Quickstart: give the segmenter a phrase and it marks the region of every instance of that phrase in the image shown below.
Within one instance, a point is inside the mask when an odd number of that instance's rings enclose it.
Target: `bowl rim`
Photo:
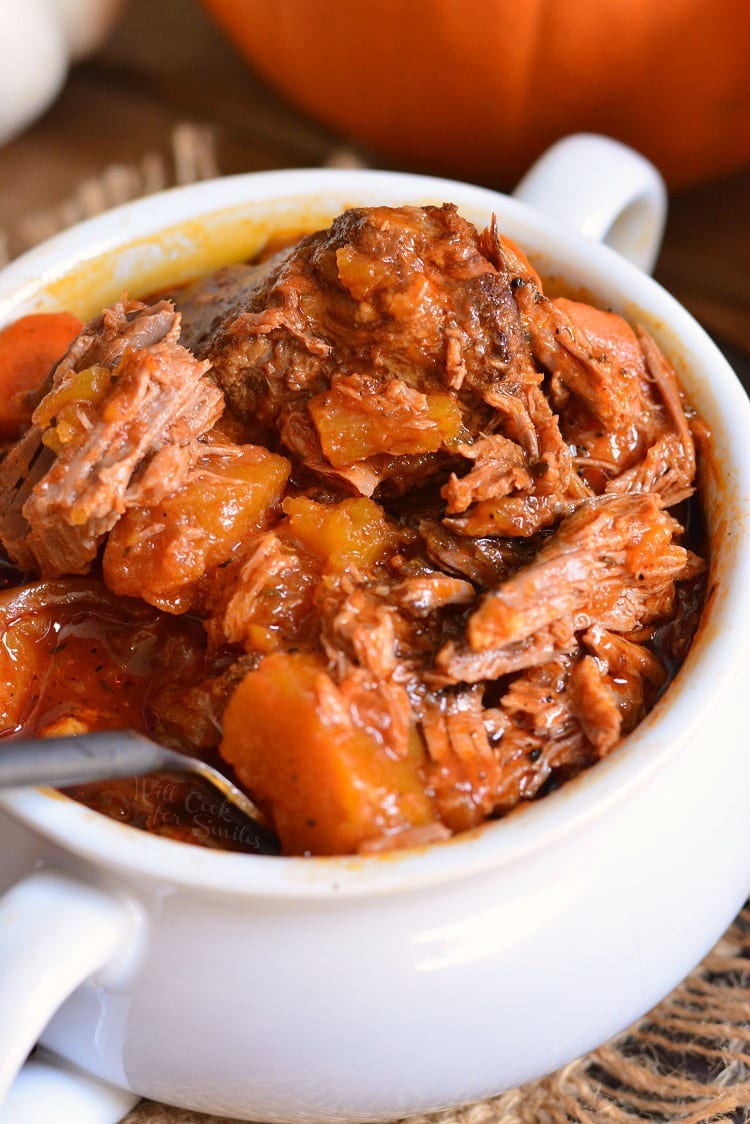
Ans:
[[[372,170],[297,169],[240,174],[180,187],[128,203],[60,233],[0,271],[0,325],[18,315],[51,284],[79,267],[138,239],[191,221],[206,222],[236,209],[331,195],[366,204],[381,196],[388,203],[444,199],[487,216],[496,209],[513,228],[510,234],[521,242],[551,244],[554,260],[565,260],[564,271],[579,270],[595,293],[605,289],[632,303],[681,346],[696,380],[704,377],[704,389],[721,424],[719,440],[732,455],[722,467],[722,497],[728,527],[719,560],[734,580],[721,586],[687,658],[666,695],[613,753],[543,799],[439,844],[365,856],[278,857],[210,850],[152,835],[111,820],[46,787],[0,793],[0,808],[69,852],[110,871],[232,896],[340,898],[411,889],[449,881],[516,861],[581,828],[627,798],[668,764],[726,695],[743,667],[750,664],[750,631],[738,622],[750,620],[750,444],[742,439],[750,430],[750,401],[723,355],[689,313],[652,279],[609,248],[557,223],[517,200],[485,188],[440,178]]]

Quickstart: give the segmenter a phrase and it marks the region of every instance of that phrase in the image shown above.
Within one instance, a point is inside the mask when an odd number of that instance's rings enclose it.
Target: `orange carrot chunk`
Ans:
[[[71,342],[80,332],[83,326],[80,320],[68,312],[29,314],[0,330],[0,440],[15,441],[30,421],[34,407],[33,394],[40,389],[54,364],[63,356]]]

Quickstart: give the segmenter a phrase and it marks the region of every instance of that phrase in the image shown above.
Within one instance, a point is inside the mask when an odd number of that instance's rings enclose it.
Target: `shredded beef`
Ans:
[[[427,772],[428,782],[434,790],[442,821],[454,831],[466,830],[482,822],[495,809],[497,792],[501,784],[502,764],[490,741],[489,733],[485,723],[481,689],[471,688],[457,694],[431,698],[423,704],[420,726],[429,757]]]
[[[540,630],[564,623],[577,632],[596,622],[612,630],[626,634],[656,619],[668,617],[673,605],[675,582],[687,576],[689,559],[687,550],[672,540],[682,530],[675,520],[663,511],[654,493],[588,498],[563,523],[530,564],[492,593],[488,594],[469,622],[467,634],[471,650],[483,651],[525,641]]]
[[[179,344],[180,317],[167,301],[149,307],[138,302],[120,302],[85,327],[55,371],[50,389],[35,410],[32,429],[23,437],[23,450],[32,450],[34,481],[19,474],[18,453],[0,465],[0,532],[9,555],[21,565],[47,576],[87,572],[104,538],[127,508],[146,501],[154,503],[184,482],[193,460],[192,443],[215,423],[224,408],[221,391],[205,376],[208,366]]]
[[[518,444],[499,434],[481,438],[473,444],[457,446],[457,452],[473,462],[473,468],[460,479],[454,472],[442,490],[448,515],[466,511],[473,503],[488,499],[499,498],[515,490],[524,490],[532,486],[533,478],[527,467],[523,449]]]
[[[505,276],[483,253],[476,230],[450,206],[377,208],[347,211],[325,231],[305,238],[274,268],[264,286],[251,289],[243,311],[225,321],[205,350],[231,405],[246,419],[267,432],[278,433],[291,451],[304,458],[311,440],[304,435],[312,422],[325,460],[335,472],[366,463],[381,482],[397,474],[403,466],[392,462],[407,454],[430,453],[429,468],[439,451],[462,433],[477,433],[492,422],[491,396],[537,385],[540,377],[531,362],[516,307]],[[441,415],[441,405],[453,391],[453,417]],[[412,478],[424,476],[425,465],[415,466]],[[344,418],[345,433],[336,422]]]
[[[451,605],[460,605],[471,604],[477,595],[472,583],[438,572],[408,578],[396,586],[392,593],[394,601],[412,615],[420,617],[427,616],[438,609]]]

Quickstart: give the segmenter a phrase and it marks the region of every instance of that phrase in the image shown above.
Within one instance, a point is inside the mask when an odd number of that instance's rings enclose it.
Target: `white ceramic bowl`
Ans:
[[[265,173],[199,184],[128,206],[60,236],[12,266],[0,278],[0,324],[32,308],[66,306],[86,315],[128,287],[135,293],[252,251],[266,230],[329,218],[347,205],[454,200],[478,224],[497,212],[500,228],[522,244],[539,267],[591,292],[601,302],[645,323],[672,359],[714,435],[715,451],[703,481],[712,548],[709,608],[692,650],[665,698],[614,754],[553,794],[497,823],[426,849],[366,858],[274,858],[205,851],[128,829],[47,790],[16,791],[0,800],[0,889],[15,883],[0,906],[0,1068],[6,1089],[35,1039],[94,1077],[125,1090],[182,1106],[256,1120],[374,1120],[478,1099],[541,1075],[589,1050],[645,1012],[696,964],[729,923],[750,888],[750,756],[747,752],[746,685],[750,671],[750,406],[732,371],[703,331],[673,299],[623,256],[517,200],[465,185],[399,174],[321,171]],[[585,171],[597,143],[585,137],[527,181],[524,191],[598,237],[607,235],[644,265],[654,259],[661,217],[661,187],[629,154],[611,149],[598,176]],[[589,200],[575,215],[565,201],[571,165]]]

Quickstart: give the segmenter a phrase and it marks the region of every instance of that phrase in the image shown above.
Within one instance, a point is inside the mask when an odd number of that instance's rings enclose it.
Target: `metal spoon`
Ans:
[[[134,730],[107,730],[71,736],[14,740],[0,746],[0,789],[37,785],[64,787],[111,779],[177,771],[196,774],[220,792],[224,799],[246,818],[259,839],[261,849],[267,852],[273,849],[271,832],[266,818],[246,795],[217,769],[201,760],[169,749]]]

